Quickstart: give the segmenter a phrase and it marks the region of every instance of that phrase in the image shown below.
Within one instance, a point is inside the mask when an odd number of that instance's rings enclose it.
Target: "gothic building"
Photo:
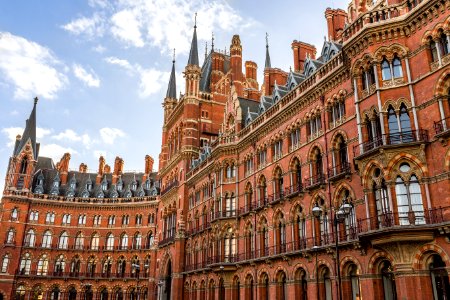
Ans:
[[[66,154],[56,166],[50,159],[38,156],[40,148],[35,139],[36,103],[22,137],[18,137],[8,170],[2,204],[0,235],[5,241],[1,248],[0,292],[3,298],[69,300],[204,299],[448,299],[450,295],[449,273],[450,267],[450,96],[450,2],[446,0],[386,0],[372,1],[352,0],[347,11],[329,8],[325,12],[328,31],[320,53],[313,45],[297,40],[292,41],[293,69],[286,71],[272,66],[268,40],[261,86],[257,80],[257,63],[243,60],[245,40],[234,34],[228,53],[212,48],[200,65],[195,25],[188,62],[184,69],[185,92],[177,96],[174,60],[164,104],[164,121],[158,174],[152,172],[152,159],[147,157],[143,174],[123,173],[123,160],[117,157],[112,172],[101,157],[97,173],[87,173],[83,164],[77,172],[68,170],[70,155]]]

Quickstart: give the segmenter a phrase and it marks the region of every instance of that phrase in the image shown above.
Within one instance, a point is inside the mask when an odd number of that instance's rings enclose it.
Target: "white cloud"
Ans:
[[[65,139],[71,141],[80,141],[81,139],[81,138],[76,132],[71,129],[66,129],[66,130],[56,135],[52,136],[52,138],[57,140],[61,140]]]
[[[131,63],[126,60],[115,57],[106,57],[105,61],[111,64],[119,66],[129,71],[132,75],[136,75],[140,77],[139,84],[139,88],[138,93],[141,98],[145,98],[151,95],[159,92],[167,83],[169,78],[170,72],[161,71],[154,68],[145,69],[141,65],[137,64],[132,65]]]
[[[105,47],[101,45],[98,45],[94,47],[91,49],[98,53],[103,53],[107,50],[106,49]]]
[[[59,69],[61,64],[48,48],[45,47],[21,37],[13,35],[7,32],[0,32],[0,70],[4,75],[4,79],[15,86],[14,97],[18,99],[29,99],[37,95],[51,99],[56,97],[58,92],[67,84],[67,78]]]
[[[116,139],[117,138],[126,136],[125,135],[125,133],[121,130],[117,128],[110,128],[107,127],[100,129],[100,135],[104,143],[109,144],[113,144]]]
[[[79,153],[75,150],[69,147],[64,147],[60,145],[56,144],[41,144],[39,152],[39,156],[43,156],[52,158],[55,161],[59,161],[64,154],[65,153],[69,153],[72,155],[77,154]]]
[[[14,116],[18,115],[19,112],[16,110],[14,110],[10,112],[11,117],[12,116]]]
[[[2,128],[1,132],[6,135],[6,136],[8,140],[7,147],[11,147],[14,145],[16,138],[17,135],[22,135],[25,128],[21,127],[9,127],[7,128]],[[41,139],[50,134],[51,130],[49,129],[37,127],[36,132],[36,137],[37,139]]]
[[[131,45],[137,47],[144,47],[144,42],[141,35],[141,23],[139,19],[139,13],[131,10],[122,10],[111,17],[112,26],[111,31],[114,36],[128,45]]]
[[[78,64],[74,64],[73,67],[73,71],[75,76],[89,87],[99,87],[100,85],[100,81],[98,77],[92,69],[89,70],[91,71],[88,71]]]
[[[65,30],[77,35],[84,35],[89,39],[102,36],[107,32],[126,47],[142,47],[146,45],[151,45],[159,48],[162,53],[168,53],[175,47],[178,53],[185,54],[189,52],[194,20],[193,12],[198,12],[198,39],[210,41],[212,31],[217,32],[221,31],[234,32],[253,26],[258,22],[249,18],[243,18],[239,12],[231,7],[226,0],[166,0],[162,1],[152,0],[122,0],[111,3],[104,0],[89,0],[89,5],[98,11],[91,17],[81,17],[63,26]]]
[[[77,36],[82,35],[89,39],[91,39],[102,36],[105,30],[105,22],[103,18],[102,18],[100,14],[95,14],[91,17],[81,17],[72,21],[69,23],[62,26],[63,29]]]
[[[107,154],[108,153],[104,150],[96,150],[92,152],[94,153],[93,154],[94,158],[98,159],[100,156],[104,156],[102,157],[106,158]]]

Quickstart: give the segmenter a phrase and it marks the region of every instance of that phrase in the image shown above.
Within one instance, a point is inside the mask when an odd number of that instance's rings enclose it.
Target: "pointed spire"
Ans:
[[[208,48],[208,44],[206,40],[205,45],[205,61],[207,58]]]
[[[166,98],[169,98],[176,99],[176,86],[175,67],[175,49],[174,47],[173,57],[172,64],[173,62],[171,73],[168,87],[166,95]]]
[[[212,31],[212,37],[211,48],[211,52],[214,52],[214,34]]]
[[[196,23],[197,17],[197,13],[195,13],[195,20],[194,31],[191,46],[188,63],[188,65],[194,65],[199,66],[198,50],[197,41],[197,36],[196,27],[197,29]]]
[[[15,151],[14,155],[18,155],[29,140],[30,140],[32,145],[34,157],[34,159],[37,159],[38,151],[38,150],[36,146],[36,108],[38,100],[37,96],[34,99],[34,105],[31,113],[29,117],[26,122],[26,126],[25,128],[19,144]]]
[[[271,68],[271,64],[269,52],[268,34],[266,31],[266,55],[265,64],[265,68]]]

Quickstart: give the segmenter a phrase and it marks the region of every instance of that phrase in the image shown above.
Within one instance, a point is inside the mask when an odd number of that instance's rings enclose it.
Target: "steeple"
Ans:
[[[271,68],[271,64],[269,52],[268,35],[266,32],[266,55],[265,64],[265,68]]]
[[[176,99],[177,96],[176,91],[176,86],[175,67],[175,48],[174,50],[173,58],[172,62],[173,64],[167,91],[166,96],[166,98],[169,98]]]
[[[198,50],[197,41],[197,35],[196,30],[197,26],[196,25],[197,13],[195,13],[195,20],[194,31],[191,46],[188,63],[188,65],[194,65],[199,66]]]
[[[14,156],[15,156],[19,155],[27,143],[29,142],[30,140],[33,151],[34,159],[36,160],[37,159],[38,151],[36,144],[36,107],[38,100],[37,96],[34,99],[34,105],[30,115],[26,122],[26,126],[22,136],[20,140],[16,145],[14,152]]]

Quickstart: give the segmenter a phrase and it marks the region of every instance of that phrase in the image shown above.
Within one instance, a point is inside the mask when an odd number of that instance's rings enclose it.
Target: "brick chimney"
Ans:
[[[57,167],[60,173],[61,184],[64,185],[67,183],[68,178],[68,174],[69,164],[71,156],[69,153],[65,153],[58,164],[57,163]]]
[[[313,59],[315,59],[316,55],[316,50],[315,46],[302,42],[295,40],[294,40],[291,45],[292,51],[293,49],[294,68],[294,72],[303,72],[304,70],[304,63],[306,59],[308,56]]]
[[[103,156],[100,156],[99,161],[98,173],[96,179],[96,184],[100,184],[101,183],[104,172],[105,164],[105,160]]]
[[[79,172],[82,173],[86,173],[87,171],[88,166],[86,164],[82,163],[81,163],[79,167]]]
[[[336,41],[340,39],[344,28],[347,16],[347,14],[344,10],[340,9],[335,9],[327,8],[325,12],[325,16],[327,21],[328,32],[328,36],[329,40],[334,41]]]
[[[115,159],[114,168],[112,179],[112,184],[116,184],[117,181],[120,176],[123,172],[124,160],[121,158],[117,156]]]

